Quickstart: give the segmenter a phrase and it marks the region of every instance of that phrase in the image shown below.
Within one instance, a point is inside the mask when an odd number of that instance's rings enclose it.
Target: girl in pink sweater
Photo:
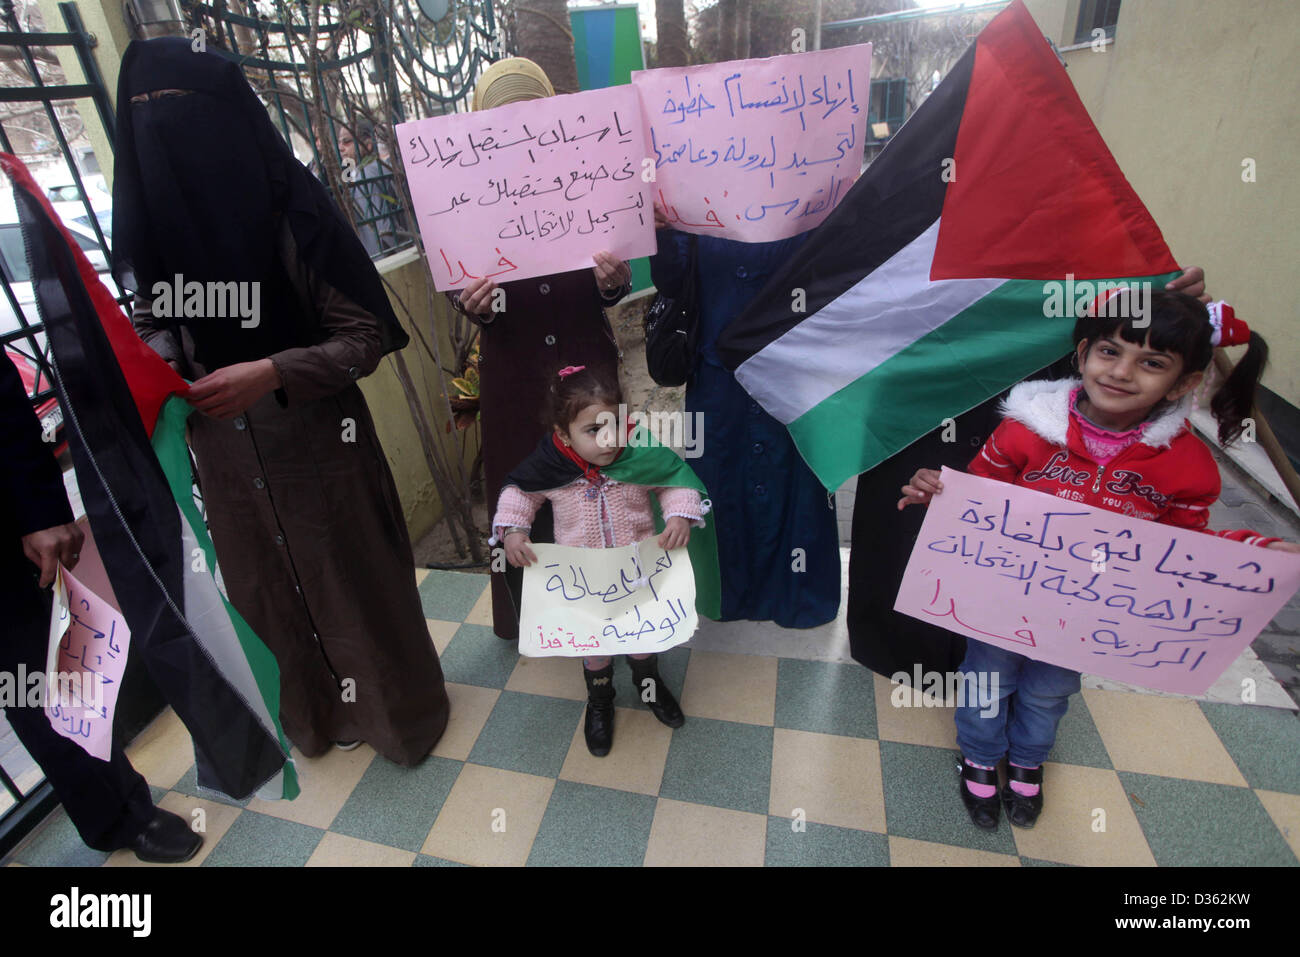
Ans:
[[[656,494],[666,526],[656,543],[667,550],[686,546],[693,524],[702,524],[704,509],[699,492],[688,487],[655,488],[618,482],[600,472],[624,451],[614,432],[622,397],[617,380],[598,368],[568,367],[558,373],[551,390],[549,420],[554,430],[534,453],[506,479],[492,524],[494,541],[503,542],[507,561],[519,568],[536,562],[529,536],[533,517],[546,500],[553,508],[555,544],[596,548],[624,546],[648,538],[655,532],[650,493]],[[607,755],[612,745],[614,710],[613,666],[611,657],[586,657],[583,663],[589,698],[584,721],[584,734],[589,751],[596,756]],[[659,678],[656,654],[627,655],[635,683],[658,720],[674,729],[684,724],[684,716],[675,698]],[[525,492],[521,485],[537,490]]]

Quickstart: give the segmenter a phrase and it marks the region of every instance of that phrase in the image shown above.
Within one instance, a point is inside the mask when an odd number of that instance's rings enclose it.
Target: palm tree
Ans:
[[[681,67],[689,65],[690,51],[683,0],[657,0],[656,8],[657,41],[655,50],[657,67]]]

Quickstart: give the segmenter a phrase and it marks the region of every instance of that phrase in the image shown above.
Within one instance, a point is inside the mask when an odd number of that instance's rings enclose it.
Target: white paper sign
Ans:
[[[652,537],[636,544],[615,548],[584,548],[533,543],[531,547],[539,561],[524,569],[519,650],[525,656],[600,656],[659,652],[688,640],[697,628],[694,575],[686,547],[665,552]]]

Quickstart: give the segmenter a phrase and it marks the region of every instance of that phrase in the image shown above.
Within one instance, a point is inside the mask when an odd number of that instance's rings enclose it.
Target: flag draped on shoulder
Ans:
[[[254,793],[268,799],[296,797],[299,790],[287,743],[279,723],[279,671],[274,657],[224,597],[214,576],[216,562],[212,544],[193,500],[190,462],[183,429],[191,408],[182,396],[188,385],[135,335],[130,323],[19,160],[0,153],[0,164],[12,181],[37,302],[49,340],[52,365],[82,499],[117,601],[132,633],[131,653],[141,655],[152,680],[189,730],[195,746],[198,784],[240,800]]]
[[[799,251],[720,337],[716,349],[750,395],[788,428],[803,457],[829,490],[889,457],[921,436],[1069,352],[1076,311],[1111,284],[1145,283],[1156,290],[1180,272],[1160,232],[1106,147],[1057,57],[1020,0],[994,19]]]

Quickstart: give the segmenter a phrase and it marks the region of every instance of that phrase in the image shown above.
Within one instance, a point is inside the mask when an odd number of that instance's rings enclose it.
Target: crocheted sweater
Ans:
[[[658,496],[663,519],[679,516],[701,526],[704,511],[699,493],[693,489],[680,487],[657,488],[623,483],[601,476],[601,482],[593,483],[584,477],[559,488],[533,493],[525,492],[512,484],[502,489],[493,523],[493,542],[501,539],[503,529],[512,526],[529,528],[537,511],[545,501],[550,500],[554,514],[555,544],[582,547],[616,547],[634,543],[655,534],[653,514],[649,496],[653,492]]]

